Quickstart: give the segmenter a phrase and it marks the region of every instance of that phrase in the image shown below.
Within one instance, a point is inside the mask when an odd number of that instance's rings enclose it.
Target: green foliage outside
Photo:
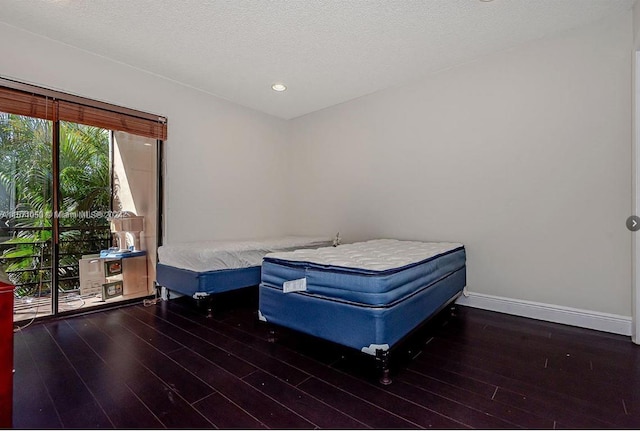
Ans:
[[[17,295],[24,296],[50,293],[51,270],[52,208],[52,122],[36,118],[0,113],[0,212],[0,216],[5,216],[0,222],[0,236],[12,237],[0,243],[0,261],[14,284],[18,285]],[[109,246],[110,242],[106,212],[110,209],[111,193],[109,146],[109,130],[65,122],[60,123],[60,222],[61,230],[60,241],[59,290],[78,289],[78,261],[82,254],[95,253]]]

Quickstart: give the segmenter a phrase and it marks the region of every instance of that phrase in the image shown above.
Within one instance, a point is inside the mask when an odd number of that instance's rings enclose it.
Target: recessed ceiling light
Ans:
[[[276,83],[271,86],[271,87],[274,91],[279,92],[283,92],[288,89],[287,88],[284,84],[280,83]]]

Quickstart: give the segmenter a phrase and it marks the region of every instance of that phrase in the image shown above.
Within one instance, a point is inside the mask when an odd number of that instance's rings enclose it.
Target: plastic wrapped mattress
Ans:
[[[285,236],[287,237],[236,241],[207,241],[175,243],[158,247],[158,258],[160,264],[197,272],[253,267],[261,265],[263,257],[268,253],[276,251],[289,251],[302,248],[314,248],[331,245],[334,239],[323,237]]]
[[[157,283],[176,293],[200,298],[212,294],[258,285],[260,281],[260,268],[264,255],[274,251],[283,251],[326,246],[333,244],[333,238],[289,236],[269,239],[234,241],[212,241],[176,243],[159,247],[158,252],[159,262],[157,266],[156,279]]]

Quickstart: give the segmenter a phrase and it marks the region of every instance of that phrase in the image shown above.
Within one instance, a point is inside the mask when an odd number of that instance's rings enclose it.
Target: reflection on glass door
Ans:
[[[36,315],[46,315],[52,312],[52,210],[53,181],[52,170],[52,121],[0,112],[0,268],[4,271],[15,286],[15,319],[28,318]]]
[[[155,279],[157,199],[157,141],[131,134],[71,123],[61,122],[60,151],[60,231],[58,271],[59,312],[146,297],[153,293],[153,283]]]
[[[113,133],[113,175],[114,181],[113,210],[122,214],[131,215],[141,218],[142,224],[140,233],[135,231],[128,233],[128,242],[126,248],[133,248],[144,252],[145,259],[138,259],[144,262],[135,267],[138,273],[137,282],[131,285],[130,295],[146,295],[153,294],[155,277],[157,241],[157,225],[159,204],[158,199],[158,142],[154,139],[119,131]],[[141,277],[143,265],[146,268],[144,282]]]

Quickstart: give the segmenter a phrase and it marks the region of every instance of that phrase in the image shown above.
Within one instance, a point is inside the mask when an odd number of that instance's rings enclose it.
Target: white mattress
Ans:
[[[315,248],[332,245],[333,238],[318,237],[286,236],[286,237],[237,241],[209,241],[176,243],[169,245],[163,245],[158,248],[158,259],[161,264],[199,272],[227,269],[245,268],[261,265],[263,257],[268,253],[278,251],[290,251],[303,248]]]
[[[269,253],[266,257],[272,259],[310,263],[319,265],[358,269],[373,271],[385,271],[398,268],[417,263],[463,246],[459,243],[445,242],[430,242],[408,241],[389,239],[379,239],[362,242],[340,245],[336,247],[323,247],[319,249]]]

